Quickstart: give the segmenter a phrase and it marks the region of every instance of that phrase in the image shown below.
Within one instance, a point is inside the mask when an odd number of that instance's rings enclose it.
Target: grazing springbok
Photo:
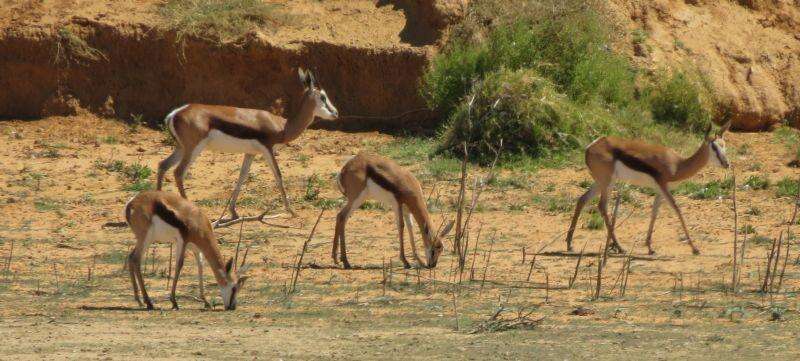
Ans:
[[[137,240],[133,251],[129,254],[127,264],[130,274],[135,299],[141,307],[140,290],[148,310],[153,310],[153,305],[145,287],[141,269],[142,260],[150,243],[154,241],[176,241],[176,266],[170,294],[173,309],[178,309],[175,293],[178,281],[184,262],[187,247],[193,252],[197,261],[200,297],[207,308],[211,307],[205,297],[203,279],[203,258],[207,260],[219,286],[225,310],[234,310],[236,306],[236,297],[247,277],[243,275],[247,267],[242,265],[236,269],[232,258],[226,264],[218,248],[216,238],[212,230],[211,224],[205,215],[191,202],[172,193],[160,191],[145,191],[132,198],[125,207],[125,217]]]
[[[229,207],[233,219],[239,218],[236,208],[236,202],[242,185],[248,176],[249,170],[255,155],[262,154],[270,166],[281,194],[284,206],[289,213],[296,216],[289,204],[281,175],[273,149],[276,144],[286,144],[299,137],[317,116],[327,120],[335,120],[338,116],[338,112],[323,89],[319,87],[312,72],[298,69],[300,80],[304,87],[304,91],[299,110],[291,117],[287,119],[264,110],[197,104],[188,104],[175,109],[166,116],[165,124],[178,143],[171,155],[158,164],[157,190],[161,189],[164,176],[167,170],[178,164],[173,174],[181,196],[185,198],[184,178],[191,164],[205,148],[220,152],[235,153],[243,153],[244,157],[238,180],[234,189]]]
[[[656,193],[652,209],[651,218],[646,240],[649,254],[654,254],[651,239],[662,198],[666,199],[678,216],[693,254],[700,254],[699,250],[693,243],[682,215],[669,189],[670,185],[694,176],[710,162],[722,168],[728,168],[729,164],[725,151],[724,133],[730,128],[730,122],[726,122],[714,136],[710,136],[711,124],[706,132],[705,139],[696,152],[688,158],[683,158],[673,150],[662,146],[649,144],[636,140],[631,140],[608,136],[597,139],[586,148],[585,161],[588,169],[595,182],[578,200],[566,239],[568,251],[573,251],[572,239],[578,218],[585,204],[600,193],[599,209],[614,247],[622,253],[622,248],[618,243],[607,212],[607,204],[610,186],[617,180],[640,186],[652,188]]]
[[[346,203],[337,215],[332,250],[333,262],[338,265],[337,250],[341,245],[340,259],[346,269],[351,268],[346,256],[345,225],[352,212],[369,199],[373,199],[394,209],[400,242],[400,256],[405,268],[411,268],[404,253],[404,224],[408,225],[409,235],[412,251],[419,267],[435,268],[443,247],[441,239],[445,237],[453,225],[453,220],[438,231],[434,231],[433,226],[422,191],[421,185],[411,173],[392,160],[378,155],[367,153],[361,153],[346,162],[337,178],[339,189],[347,198]],[[427,264],[423,263],[417,253],[413,230],[411,214],[419,225],[425,249]]]

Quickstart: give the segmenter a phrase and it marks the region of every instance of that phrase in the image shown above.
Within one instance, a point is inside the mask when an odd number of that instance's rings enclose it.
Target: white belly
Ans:
[[[156,215],[153,215],[149,232],[150,241],[164,241],[181,240],[180,231],[176,228],[170,225]]]
[[[614,165],[614,170],[613,179],[621,181],[634,185],[658,189],[658,186],[652,177],[646,173],[641,172],[631,169],[619,161],[616,161]]]
[[[383,188],[376,183],[368,178],[366,190],[368,199],[373,199],[381,203],[386,206],[396,207],[397,203],[395,196],[389,191]]]
[[[242,139],[230,136],[218,130],[210,130],[206,147],[218,152],[233,153],[262,154],[264,147],[258,141],[254,140]]]

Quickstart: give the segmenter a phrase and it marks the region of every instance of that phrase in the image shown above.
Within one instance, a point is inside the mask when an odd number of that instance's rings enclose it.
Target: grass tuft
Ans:
[[[247,32],[270,24],[277,25],[288,22],[288,17],[280,11],[280,5],[267,3],[261,0],[167,0],[159,9],[159,14],[167,27],[176,30],[176,42],[183,48],[187,37],[195,37],[215,41],[223,42],[237,39]]]

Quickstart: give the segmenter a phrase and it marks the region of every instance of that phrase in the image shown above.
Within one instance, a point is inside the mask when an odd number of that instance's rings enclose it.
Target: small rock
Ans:
[[[584,316],[592,315],[596,312],[592,309],[591,309],[583,307],[578,307],[570,313],[571,315]]]

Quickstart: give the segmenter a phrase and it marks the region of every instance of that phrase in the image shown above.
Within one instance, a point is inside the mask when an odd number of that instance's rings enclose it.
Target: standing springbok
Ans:
[[[291,215],[296,216],[289,204],[281,175],[273,149],[276,144],[286,144],[299,137],[317,116],[327,120],[335,120],[338,116],[338,112],[323,89],[319,87],[312,72],[298,69],[300,80],[304,87],[304,91],[299,110],[291,117],[287,119],[264,110],[197,104],[188,104],[175,109],[166,116],[165,123],[177,142],[177,146],[171,155],[158,164],[157,190],[161,189],[164,176],[166,171],[178,164],[174,172],[175,180],[181,196],[185,198],[184,178],[191,164],[206,147],[215,151],[231,153],[245,153],[239,176],[231,198],[229,207],[233,220],[239,217],[236,211],[236,202],[242,185],[246,178],[255,155],[262,154],[270,166],[281,194],[284,206]]]
[[[211,307],[205,297],[203,279],[203,257],[207,260],[219,286],[225,310],[234,310],[236,306],[236,296],[248,276],[242,276],[246,270],[244,263],[234,270],[234,260],[230,259],[226,264],[217,245],[217,241],[209,221],[199,208],[189,201],[174,194],[161,191],[145,191],[132,198],[125,207],[125,217],[137,240],[135,247],[128,257],[128,266],[136,302],[142,306],[139,296],[140,289],[148,310],[153,310],[153,305],[146,290],[141,270],[141,263],[149,244],[154,241],[176,241],[176,267],[170,295],[173,309],[179,309],[175,296],[177,284],[184,262],[187,246],[194,254],[197,261],[200,297],[207,308]]]
[[[710,136],[711,124],[706,132],[705,139],[696,152],[688,158],[683,158],[672,149],[635,140],[628,140],[610,136],[597,139],[586,148],[585,159],[589,171],[595,182],[578,200],[566,239],[568,251],[573,251],[572,239],[578,218],[585,204],[592,199],[600,192],[599,209],[614,247],[622,253],[622,248],[618,243],[607,212],[607,203],[610,186],[617,180],[654,189],[656,193],[652,209],[651,218],[646,240],[649,254],[654,254],[651,239],[662,198],[666,199],[678,216],[689,245],[696,256],[700,251],[693,243],[682,215],[669,189],[670,185],[694,176],[710,162],[724,169],[730,167],[725,152],[725,143],[723,136],[730,126],[730,122],[726,122],[714,136]]]
[[[437,232],[433,231],[433,226],[422,191],[420,183],[411,173],[392,160],[378,155],[367,153],[361,153],[346,162],[337,178],[339,189],[347,198],[346,203],[337,215],[332,250],[333,262],[338,265],[337,250],[341,245],[340,259],[346,269],[351,268],[346,256],[345,233],[345,225],[353,211],[359,207],[368,199],[373,199],[393,208],[399,233],[400,247],[400,256],[405,268],[411,268],[404,251],[404,224],[408,224],[409,236],[413,255],[421,268],[425,266],[417,253],[414,237],[412,215],[420,227],[425,250],[428,268],[435,268],[443,247],[441,239],[447,235],[453,225],[451,221]]]

